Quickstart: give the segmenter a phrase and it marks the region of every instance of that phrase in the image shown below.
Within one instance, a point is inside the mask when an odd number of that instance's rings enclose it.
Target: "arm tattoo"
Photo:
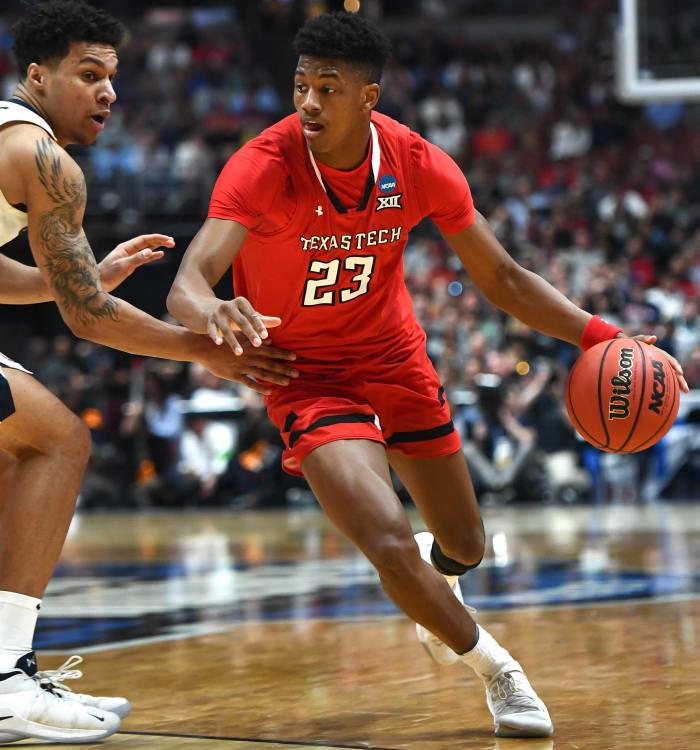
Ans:
[[[86,201],[86,185],[82,174],[78,179],[70,180],[64,175],[60,156],[53,141],[49,138],[44,138],[37,142],[35,160],[40,181],[55,208],[44,213],[39,220],[39,229],[44,249],[44,262],[56,294],[66,310],[74,311],[81,324],[87,325],[101,318],[118,319],[118,301],[102,289],[95,259],[83,230],[81,221]]]

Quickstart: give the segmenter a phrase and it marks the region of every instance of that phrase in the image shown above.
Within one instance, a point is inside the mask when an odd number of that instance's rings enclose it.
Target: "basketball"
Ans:
[[[648,345],[630,338],[617,338],[597,344],[582,354],[572,368],[566,383],[566,407],[570,420],[581,436],[593,446],[606,451],[618,453],[633,453],[650,447],[660,440],[673,424],[679,408],[679,386],[669,361]]]

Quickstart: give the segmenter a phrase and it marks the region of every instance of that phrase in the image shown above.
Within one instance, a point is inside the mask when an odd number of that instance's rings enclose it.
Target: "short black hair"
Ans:
[[[322,14],[306,21],[299,30],[294,40],[294,50],[297,55],[342,59],[359,69],[368,82],[376,84],[380,81],[383,69],[391,52],[391,43],[385,34],[359,14],[340,12]]]
[[[26,14],[12,26],[13,41],[12,50],[18,67],[20,79],[25,79],[28,66],[32,63],[45,64],[60,60],[68,54],[72,42],[87,42],[109,45],[117,48],[124,40],[126,30],[122,23],[103,10],[96,8],[81,0],[48,0],[50,1],[29,6]]]

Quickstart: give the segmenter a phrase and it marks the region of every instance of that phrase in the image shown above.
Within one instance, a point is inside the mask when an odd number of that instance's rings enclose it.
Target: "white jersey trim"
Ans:
[[[372,167],[374,178],[374,183],[376,184],[379,174],[380,162],[381,156],[377,133],[374,124],[370,122],[370,129],[372,141]],[[324,192],[327,192],[323,179],[312,152],[307,141],[307,148],[311,163],[318,180]]]
[[[51,127],[45,119],[35,111],[17,103],[9,101],[0,101],[0,126],[15,122],[25,122],[37,125],[42,128],[55,140],[57,140],[55,135]]]

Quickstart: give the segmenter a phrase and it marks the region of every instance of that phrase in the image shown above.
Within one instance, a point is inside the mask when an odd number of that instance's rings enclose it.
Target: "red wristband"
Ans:
[[[621,328],[605,321],[596,314],[588,322],[583,331],[581,339],[581,347],[584,351],[601,342],[615,338],[617,334],[622,332]]]

